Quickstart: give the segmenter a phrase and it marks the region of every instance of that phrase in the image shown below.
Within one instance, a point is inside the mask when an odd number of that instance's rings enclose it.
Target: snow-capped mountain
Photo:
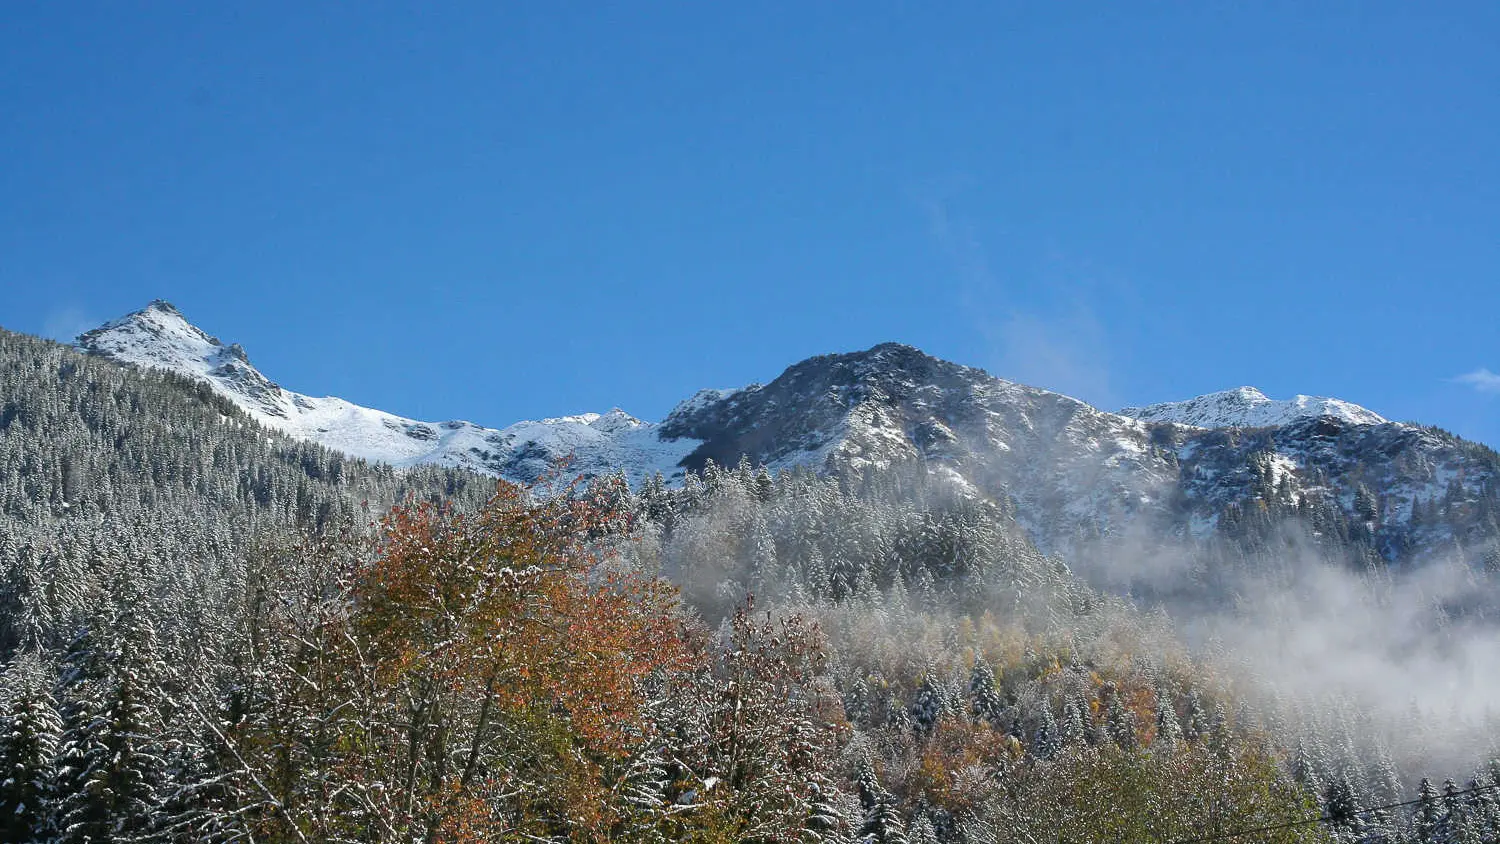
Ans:
[[[657,426],[618,410],[520,422],[503,429],[486,428],[466,421],[423,422],[360,406],[336,397],[311,397],[284,389],[256,370],[239,344],[226,345],[190,323],[174,306],[159,299],[145,308],[81,335],[77,344],[86,351],[132,365],[166,370],[204,381],[265,426],[361,459],[387,462],[399,467],[428,464],[465,468],[522,482],[534,481],[551,467],[553,459],[572,456],[572,470],[589,475],[622,469],[633,482],[660,471],[669,478],[683,474],[677,463],[698,444],[687,440],[665,440],[657,435]]]
[[[588,476],[623,471],[633,483],[659,472],[670,483],[709,461],[730,466],[742,458],[777,469],[801,466],[841,476],[854,485],[906,477],[946,484],[1009,508],[1040,549],[1065,554],[1138,531],[1151,536],[1206,537],[1229,528],[1240,530],[1249,513],[1298,512],[1332,535],[1353,538],[1392,560],[1430,548],[1499,534],[1500,459],[1493,451],[1432,428],[1394,423],[1347,401],[1304,397],[1275,402],[1251,387],[1110,414],[1058,393],[1005,381],[983,371],[934,358],[910,346],[886,343],[861,352],[819,356],[794,364],[770,382],[733,390],[704,390],[680,403],[662,423],[645,422],[620,411],[553,418],[495,429],[460,421],[421,422],[331,398],[314,398],[284,390],[255,369],[238,345],[226,345],[192,325],[170,304],[159,302],[82,336],[80,347],[124,363],[165,369],[206,382],[266,426],[355,456],[405,466],[429,463],[467,468],[521,482],[533,481],[561,458],[572,457],[569,471]]]
[[[774,468],[807,465],[858,480],[883,471],[926,472],[981,495],[1014,500],[1018,519],[1043,548],[1055,548],[1078,530],[1112,525],[1162,507],[1176,473],[1169,456],[1152,445],[1149,425],[1104,412],[1068,396],[995,378],[984,371],[933,358],[910,346],[884,343],[867,351],[816,357],[794,365],[766,386],[756,385],[676,411],[662,423],[663,434],[703,441],[687,460],[694,469],[706,462],[733,463],[743,454]]]
[[[1122,415],[1150,422],[1168,422],[1205,428],[1250,428],[1288,425],[1307,419],[1331,417],[1356,425],[1378,425],[1389,421],[1365,408],[1338,399],[1298,395],[1289,400],[1273,400],[1254,387],[1245,386],[1236,389],[1208,394],[1184,401],[1162,403],[1141,407],[1129,407],[1118,411]]]
[[[774,381],[682,406],[662,423],[662,434],[702,441],[686,460],[695,469],[707,461],[731,463],[743,455],[772,467],[809,465],[859,482],[879,469],[923,473],[1014,506],[1015,517],[1041,549],[1071,555],[1083,544],[1114,541],[1131,532],[1153,537],[1206,537],[1243,512],[1319,512],[1331,533],[1356,536],[1391,558],[1463,537],[1465,531],[1494,532],[1494,516],[1485,509],[1500,484],[1500,460],[1491,450],[1433,429],[1387,421],[1361,407],[1336,400],[1272,401],[1248,390],[1181,404],[1195,409],[1172,421],[1107,413],[1064,395],[999,379],[980,370],[933,358],[908,345],[884,344],[866,351],[816,357],[793,365]],[[1412,529],[1414,506],[1442,510],[1451,517],[1444,527]]]

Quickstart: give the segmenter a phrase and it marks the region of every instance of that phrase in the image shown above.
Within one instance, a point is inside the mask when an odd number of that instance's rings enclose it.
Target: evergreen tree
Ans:
[[[910,844],[940,844],[937,829],[930,817],[922,812],[915,820],[912,825],[907,839]]]
[[[1070,699],[1064,704],[1063,717],[1060,726],[1062,745],[1066,747],[1076,747],[1084,744],[1087,739],[1087,730],[1079,701]]]
[[[858,839],[861,844],[907,844],[906,829],[897,809],[894,797],[880,785],[872,765],[867,760],[862,764],[858,780],[858,792],[864,816],[858,831]]]
[[[1059,726],[1051,711],[1051,706],[1043,704],[1040,714],[1040,722],[1037,728],[1033,744],[1033,754],[1041,759],[1046,760],[1052,759],[1061,747],[1062,743]]]
[[[0,778],[0,840],[20,842],[43,839],[49,831],[50,811],[53,799],[52,764],[62,726],[41,665],[33,657],[21,660],[6,669],[0,693]]]
[[[1111,741],[1123,750],[1134,750],[1137,746],[1137,721],[1134,714],[1127,709],[1122,702],[1120,693],[1117,689],[1110,696],[1107,712],[1108,712],[1107,727]]]
[[[1481,785],[1477,779],[1470,779],[1465,788],[1466,794],[1449,796],[1449,810],[1453,823],[1452,834],[1457,844],[1487,844],[1491,840],[1486,813],[1487,808],[1481,798],[1482,793]]]
[[[925,735],[931,733],[944,711],[944,704],[939,686],[930,672],[924,677],[911,706],[910,714],[913,727],[919,734]]]
[[[1452,844],[1449,838],[1448,813],[1441,794],[1425,776],[1420,782],[1419,791],[1420,803],[1415,807],[1412,823],[1412,837],[1415,844]]]
[[[133,667],[127,666],[110,683],[100,704],[83,705],[63,740],[63,755],[67,768],[67,789],[62,796],[62,835],[65,842],[100,841],[139,837],[151,831],[159,805],[163,764],[155,738],[161,733],[145,700],[145,684]]]
[[[976,659],[971,670],[970,683],[971,709],[974,717],[994,725],[998,724],[1003,716],[1003,703],[995,687],[995,677],[993,669],[983,660]]]
[[[1162,749],[1168,753],[1175,752],[1184,739],[1183,732],[1179,724],[1170,694],[1163,690],[1157,695],[1156,730],[1155,742],[1159,743]]]
[[[1357,813],[1359,808],[1353,790],[1347,780],[1341,776],[1331,780],[1323,796],[1324,813],[1330,818],[1330,830],[1338,841],[1354,844],[1364,841],[1369,831],[1363,816]]]
[[[841,795],[835,790],[814,782],[809,784],[811,794],[809,802],[810,807],[805,829],[807,839],[814,842],[836,842],[844,840],[851,821],[846,815]]]

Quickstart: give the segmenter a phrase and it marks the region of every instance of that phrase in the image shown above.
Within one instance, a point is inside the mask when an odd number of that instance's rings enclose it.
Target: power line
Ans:
[[[1244,836],[1285,830],[1299,827],[1344,820],[1348,818],[1376,812],[1428,803],[1468,794],[1500,788],[1500,783],[1493,783],[1429,797],[1355,810],[1335,815],[1326,815],[1257,828],[1249,828],[1211,835],[1171,841],[1167,844],[1204,844],[1208,842],[1227,840]]]

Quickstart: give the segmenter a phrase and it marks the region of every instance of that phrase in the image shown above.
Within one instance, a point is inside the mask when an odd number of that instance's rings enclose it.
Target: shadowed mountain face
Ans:
[[[1388,422],[1358,406],[1325,398],[1272,402],[1257,391],[1231,391],[1235,401],[1186,402],[1199,425],[1215,422],[1214,406],[1233,421],[1257,415],[1284,420],[1284,424],[1250,427],[1200,427],[1102,412],[1067,396],[1004,381],[979,370],[932,358],[909,346],[885,344],[863,352],[817,357],[794,365],[769,384],[684,404],[662,423],[661,433],[703,441],[686,459],[694,469],[708,460],[730,464],[742,455],[774,467],[808,465],[857,481],[885,470],[923,471],[944,477],[976,494],[1013,500],[1017,517],[1042,549],[1067,553],[1083,542],[1127,534],[1204,538],[1217,530],[1226,517],[1236,531],[1249,521],[1299,513],[1341,539],[1365,543],[1391,561],[1462,543],[1481,550],[1494,540],[1499,463],[1494,452],[1435,429]]]
[[[1067,396],[1003,380],[896,343],[859,352],[819,356],[794,364],[771,382],[734,390],[705,390],[684,401],[659,425],[618,412],[560,417],[495,429],[460,421],[424,423],[332,398],[315,398],[288,392],[251,367],[242,348],[226,345],[192,325],[172,306],[159,302],[81,337],[82,348],[125,363],[168,369],[203,381],[269,426],[341,451],[402,466],[433,464],[466,468],[530,483],[558,459],[571,458],[570,471],[591,477],[622,471],[632,483],[659,472],[670,484],[709,461],[728,466],[744,458],[776,469],[802,467],[839,476],[852,485],[896,483],[916,475],[954,486],[965,494],[1005,502],[1041,549],[1069,555],[1085,546],[1135,536],[1204,539],[1294,514],[1317,531],[1393,562],[1459,546],[1480,555],[1495,542],[1500,463],[1493,451],[1431,428],[1391,422],[1346,401],[1301,396],[1279,403],[1248,387],[1174,403],[1109,413]]]
[[[688,458],[689,466],[737,460],[740,454],[774,467],[808,465],[858,481],[887,470],[933,472],[977,494],[1014,499],[1018,517],[1043,547],[1061,547],[1063,538],[1083,525],[1107,525],[1160,509],[1162,495],[1175,474],[1168,454],[1152,447],[1148,425],[1098,410],[1070,397],[997,379],[983,371],[936,359],[908,346],[884,344],[864,352],[816,357],[793,366],[774,381],[672,413],[662,425],[663,435],[689,437],[704,441]]]

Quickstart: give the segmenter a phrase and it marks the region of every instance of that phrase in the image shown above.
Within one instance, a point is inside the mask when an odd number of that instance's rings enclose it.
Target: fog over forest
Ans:
[[[1137,521],[1117,532],[1083,532],[1058,553],[1038,550],[1021,500],[981,493],[957,471],[910,462],[852,472],[705,462],[676,485],[652,476],[632,488],[621,473],[577,479],[563,466],[527,490],[459,469],[390,469],[265,430],[216,390],[187,376],[128,368],[32,337],[0,334],[0,568],[2,817],[7,841],[784,840],[882,842],[1180,841],[1189,833],[1275,827],[1247,841],[1485,842],[1500,832],[1493,712],[1500,556],[1459,543],[1412,547],[1410,537],[1485,535],[1495,490],[1450,484],[1442,500],[1377,499],[1359,487],[1348,500],[1280,483],[1225,505],[1216,531],[1194,534]],[[1361,812],[1422,795],[1415,808]],[[1413,548],[1394,560],[1377,549]]]

